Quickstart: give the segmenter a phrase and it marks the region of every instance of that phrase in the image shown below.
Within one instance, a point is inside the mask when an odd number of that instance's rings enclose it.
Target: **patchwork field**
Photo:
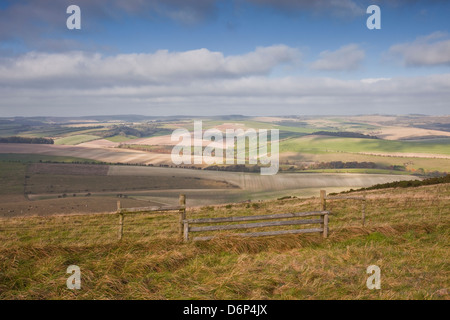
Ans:
[[[5,176],[8,181],[5,186],[13,184],[14,201],[4,209],[17,211],[13,207],[17,201],[42,201],[63,200],[93,197],[101,198],[108,211],[120,194],[136,201],[167,204],[175,204],[180,192],[186,193],[189,206],[273,199],[289,196],[306,197],[316,195],[322,187],[336,192],[400,180],[422,179],[428,176],[438,176],[450,171],[450,139],[446,130],[450,117],[402,116],[387,116],[375,115],[355,117],[248,117],[236,116],[194,119],[187,117],[158,119],[134,116],[100,117],[77,119],[27,119],[7,119],[0,124],[0,135],[34,136],[55,139],[55,144],[0,143],[0,160],[18,161],[26,165],[17,168],[15,177]],[[280,172],[274,176],[264,176],[247,172],[254,168],[217,166],[202,171],[208,165],[190,165],[185,168],[174,168],[170,153],[175,142],[171,140],[171,132],[179,127],[192,131],[194,120],[201,120],[204,130],[214,128],[223,131],[230,129],[280,129]],[[75,170],[75,166],[62,168],[59,164],[28,163],[45,161],[86,163],[91,162],[104,162],[105,166],[84,167],[85,174]],[[203,145],[211,143],[203,140]],[[103,170],[101,175],[95,170]],[[146,166],[131,166],[137,164]]]
[[[63,118],[59,123],[55,117],[48,121],[44,118],[34,119],[6,119],[0,125],[0,136],[44,137],[54,139],[56,145],[26,145],[0,144],[0,153],[34,153],[85,158],[111,163],[173,165],[170,156],[171,147],[178,141],[171,141],[171,133],[178,128],[183,128],[192,132],[194,121],[202,121],[203,130],[215,128],[224,132],[228,129],[279,129],[281,170],[303,170],[313,163],[328,161],[358,161],[364,156],[371,156],[371,160],[385,170],[388,166],[410,166],[404,172],[409,174],[416,173],[418,169],[423,174],[436,174],[450,172],[450,117],[446,116],[436,117],[415,115],[397,116],[369,115],[349,117],[330,116],[326,117],[299,116],[283,117],[258,117],[228,116],[208,118],[194,118],[186,117],[157,119],[141,116],[119,116],[72,119]],[[368,173],[386,173],[386,171],[373,170]],[[202,141],[204,146],[210,142]],[[440,159],[447,161],[434,161]]]

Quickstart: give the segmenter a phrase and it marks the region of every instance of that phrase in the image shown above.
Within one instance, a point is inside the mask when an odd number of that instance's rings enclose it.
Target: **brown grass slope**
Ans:
[[[360,203],[349,200],[328,201],[328,207],[334,214],[330,219],[330,238],[323,240],[319,234],[258,238],[220,238],[207,242],[184,243],[177,238],[177,216],[169,214],[136,214],[125,217],[124,240],[117,242],[117,217],[112,215],[61,216],[2,219],[0,227],[0,299],[449,299],[450,281],[449,248],[450,204],[450,184],[407,189],[392,189],[367,192],[367,224],[362,228],[360,221]],[[188,218],[252,215],[313,210],[318,209],[319,203],[317,197],[305,200],[295,199],[199,208],[188,210]],[[73,263],[81,268],[82,290],[69,290],[66,286],[66,269]],[[381,268],[381,290],[368,290],[366,268],[373,263]]]

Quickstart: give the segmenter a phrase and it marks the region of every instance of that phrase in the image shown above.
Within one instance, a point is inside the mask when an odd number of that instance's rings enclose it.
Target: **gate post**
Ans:
[[[328,214],[325,214],[321,216],[322,223],[321,224],[321,225],[323,229],[323,237],[326,238],[328,237]],[[326,190],[320,190],[320,210],[322,211],[326,211]]]
[[[184,228],[183,222],[186,218],[186,198],[185,194],[180,194],[179,197],[179,206],[181,207],[179,210],[179,232],[180,238],[183,238],[183,234]]]
[[[320,210],[322,211],[326,211],[326,190],[320,190]]]
[[[124,216],[122,212],[121,211],[121,206],[120,201],[117,201],[117,212],[119,215],[119,224],[118,239],[121,240],[123,236],[123,228]]]

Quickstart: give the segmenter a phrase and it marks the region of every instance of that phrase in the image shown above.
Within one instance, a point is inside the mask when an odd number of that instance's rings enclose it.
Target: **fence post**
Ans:
[[[189,240],[189,225],[187,221],[186,221],[182,224],[184,224],[184,237],[183,235],[184,242],[188,242]]]
[[[320,190],[320,210],[322,211],[326,211],[326,190]]]
[[[328,213],[326,213],[323,217],[323,238],[327,238],[328,236]]]
[[[118,239],[121,240],[123,236],[123,226],[124,216],[122,212],[121,211],[121,206],[120,201],[117,201],[117,211],[119,215],[119,224]]]
[[[362,226],[365,226],[365,219],[366,203],[366,197],[364,193],[363,197],[362,212]]]
[[[321,226],[323,229],[323,237],[326,238],[327,238],[328,234],[328,215],[326,214],[324,215],[321,216],[322,223],[321,221]],[[326,190],[320,190],[320,211],[326,211]]]
[[[179,233],[181,239],[183,236],[183,228],[184,230],[183,222],[186,218],[186,198],[185,194],[180,194],[179,197],[179,206],[181,207],[179,211]]]

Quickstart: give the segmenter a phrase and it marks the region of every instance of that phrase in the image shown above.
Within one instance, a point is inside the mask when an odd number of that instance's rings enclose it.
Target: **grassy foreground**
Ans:
[[[125,217],[124,240],[117,242],[117,217],[112,215],[61,216],[2,219],[0,226],[0,299],[446,299],[450,298],[450,266],[449,262],[450,224],[450,183],[409,189],[388,189],[367,192],[367,218],[365,228],[360,223],[360,203],[350,200],[327,201],[328,209],[335,214],[330,219],[330,237],[325,240],[318,234],[246,239],[222,238],[207,242],[183,243],[177,237],[177,215],[138,214]],[[318,209],[318,198],[295,199],[215,207],[191,208],[188,212],[188,218],[250,215],[312,210]],[[73,263],[81,268],[81,290],[69,290],[66,286],[66,268]],[[381,290],[368,290],[366,268],[374,264],[381,268]]]

